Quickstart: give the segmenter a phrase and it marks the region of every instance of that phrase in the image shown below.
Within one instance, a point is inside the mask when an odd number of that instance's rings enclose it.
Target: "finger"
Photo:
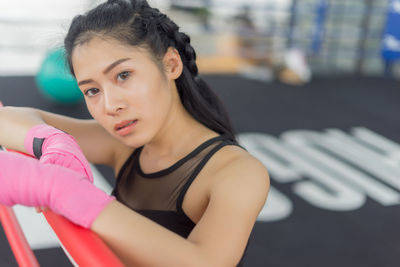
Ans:
[[[46,207],[35,207],[36,212],[39,213],[43,212],[44,211],[48,210],[48,208]]]

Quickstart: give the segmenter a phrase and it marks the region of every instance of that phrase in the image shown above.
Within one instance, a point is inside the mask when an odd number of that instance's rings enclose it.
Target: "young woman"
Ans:
[[[30,108],[0,107],[0,143],[7,147],[33,154],[37,160],[0,151],[0,204],[10,205],[44,206],[97,233],[121,259],[127,266],[235,266],[240,264],[252,229],[259,213],[265,203],[269,188],[269,176],[263,165],[237,144],[229,119],[217,97],[199,76],[195,60],[196,56],[188,36],[181,32],[176,24],[158,10],[149,6],[146,1],[126,0],[104,2],[86,14],[75,17],[65,39],[65,47],[70,69],[77,80],[93,120],[79,120]],[[94,187],[86,159],[90,162],[112,166],[117,176],[117,182],[111,197]]]

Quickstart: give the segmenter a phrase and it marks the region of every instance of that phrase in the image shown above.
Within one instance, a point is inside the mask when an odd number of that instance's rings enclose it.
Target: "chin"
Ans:
[[[125,145],[133,148],[137,148],[142,146],[150,142],[151,138],[149,136],[145,135],[136,134],[134,133],[128,137],[124,137],[118,136],[118,139],[124,143]]]

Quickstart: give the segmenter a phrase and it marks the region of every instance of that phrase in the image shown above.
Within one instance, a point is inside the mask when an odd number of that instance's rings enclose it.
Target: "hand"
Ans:
[[[44,211],[48,209],[45,207],[35,207],[36,212],[39,213],[43,212]],[[4,105],[0,99],[0,108],[4,107]]]
[[[93,182],[93,176],[89,164],[79,146],[73,137],[59,130],[47,125],[38,125],[29,130],[25,139],[25,149],[33,155],[33,140],[36,138],[41,138],[45,139],[42,145],[40,153],[41,155],[40,162],[46,164],[53,164],[62,166],[78,172],[88,178],[90,182]],[[48,209],[45,207],[35,207],[36,212],[40,213]]]
[[[35,211],[38,213],[41,213],[49,209],[45,207],[35,207]]]
[[[49,209],[45,207],[35,207],[36,212],[39,213],[43,212],[44,211]],[[0,99],[0,108],[4,107],[4,105],[2,101]]]
[[[93,222],[104,208],[108,204],[116,198],[110,196],[90,183],[87,178],[74,171],[61,166],[49,164],[42,164],[37,160],[17,153],[0,151],[0,204],[11,206],[18,204],[26,206],[48,207],[53,211],[64,216],[71,221],[88,229]]]
[[[93,177],[89,164],[83,154],[75,140],[71,137],[63,137],[59,135],[52,138],[47,146],[49,149],[44,153],[44,157],[41,159],[42,163],[57,164],[71,169],[81,173],[88,177],[88,178],[92,183]],[[18,133],[26,131],[26,126],[24,130],[24,123],[29,127],[29,125],[35,125],[44,123],[42,119],[36,116],[32,116],[28,114],[30,110],[26,108],[19,108],[9,107],[4,111],[8,113],[7,118],[16,118],[16,122],[7,125],[7,127],[1,127],[11,131],[8,135],[6,134],[6,138],[2,138],[1,140],[14,136]],[[17,145],[7,145],[7,140],[4,144],[9,148],[23,152],[27,152],[25,148]],[[48,208],[44,207],[35,207],[36,212],[39,213],[48,209]],[[59,147],[64,148],[68,148],[63,154]],[[0,100],[0,108],[4,107],[3,103]],[[57,130],[62,135],[67,135],[63,132]],[[12,134],[11,130],[17,131],[16,133]],[[72,153],[67,153],[68,149],[72,151]],[[27,121],[24,121],[24,117],[26,117]],[[54,148],[58,145],[58,149]],[[30,130],[34,127],[32,127],[27,130]],[[24,136],[25,140],[26,136]]]
[[[70,135],[47,124],[41,124],[33,127],[29,130],[25,138],[24,143],[25,148],[31,156],[35,156],[39,159],[41,163],[58,165],[66,167],[79,173],[93,183],[93,175],[91,171],[89,163],[83,153],[75,139]]]

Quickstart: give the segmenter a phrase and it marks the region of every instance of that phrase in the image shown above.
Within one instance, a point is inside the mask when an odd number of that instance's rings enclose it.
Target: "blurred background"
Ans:
[[[390,74],[397,78],[400,74],[399,64],[392,62],[391,57],[385,57],[385,53],[388,49],[396,52],[400,51],[400,42],[389,22],[395,18],[400,9],[399,1],[388,0],[365,0],[357,1],[335,0],[254,0],[248,1],[226,0],[152,0],[151,3],[169,15],[190,36],[199,56],[199,63],[205,72],[246,73],[251,66],[256,66],[261,78],[267,79],[288,61],[293,61],[300,56],[304,58],[311,73],[316,75],[353,74],[371,76],[383,76],[390,69]],[[0,32],[3,37],[0,42],[0,74],[8,75],[35,74],[46,51],[53,47],[61,44],[73,16],[94,6],[103,1],[95,0],[79,1],[69,0],[48,1],[44,0],[32,1],[25,0],[11,1],[2,0],[0,14]]]
[[[271,175],[271,191],[266,205],[261,213],[253,231],[244,266],[399,266],[400,244],[400,125],[400,63],[400,0],[153,0],[149,3],[164,12],[190,36],[198,57],[197,62],[202,75],[224,102],[231,116],[241,144],[264,163]],[[53,50],[61,47],[72,18],[104,1],[96,0],[0,0],[0,99],[7,105],[34,107],[79,118],[90,118],[82,99],[72,92],[75,85],[66,77],[64,81],[50,70],[62,67],[59,56]],[[41,218],[30,209],[15,207],[16,213],[41,266],[71,266],[52,232]],[[17,266],[4,235],[0,232],[0,266]],[[104,166],[93,166],[105,189],[109,190],[115,184],[112,172]],[[64,95],[58,93],[63,86]]]

